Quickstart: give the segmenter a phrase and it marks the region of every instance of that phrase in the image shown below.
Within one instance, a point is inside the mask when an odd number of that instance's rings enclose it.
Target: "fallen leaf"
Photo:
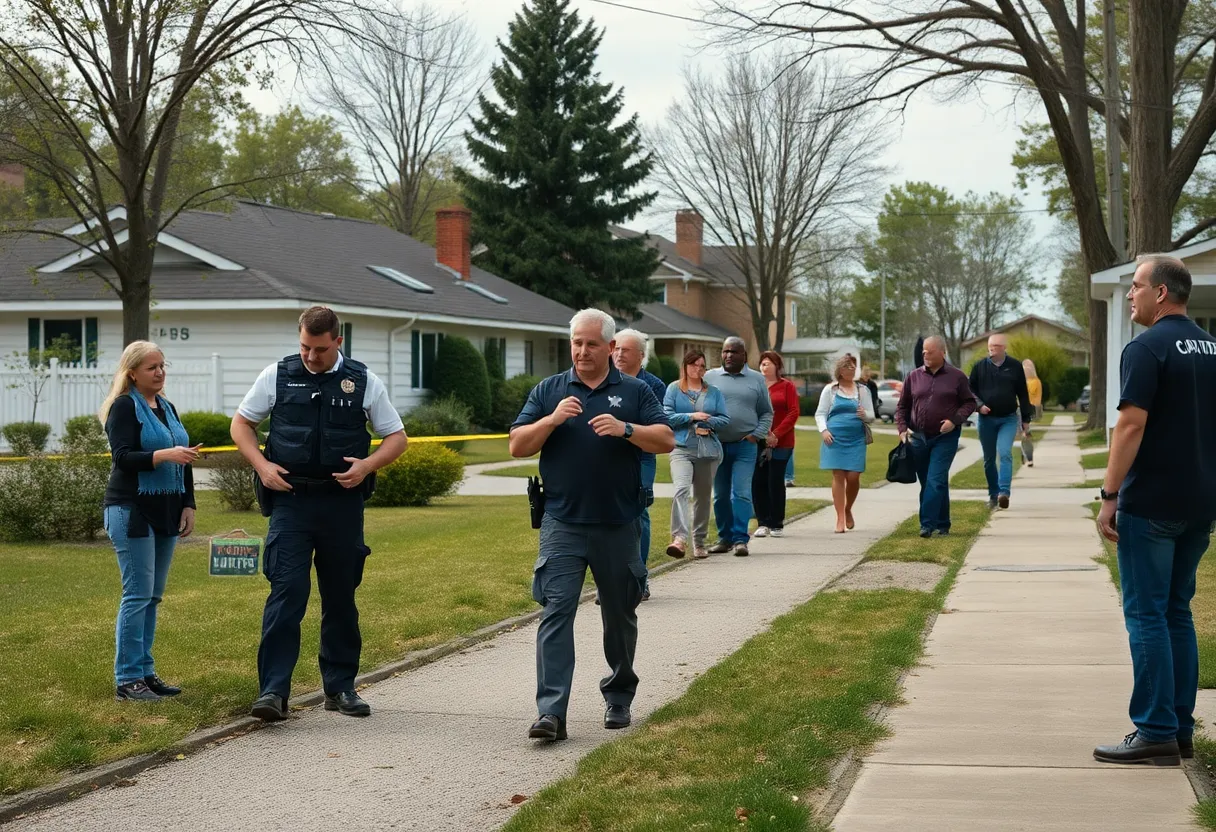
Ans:
[[[761,751],[756,753],[754,760],[756,763],[761,764],[767,762],[767,757],[765,753]]]
[[[138,781],[135,779],[129,779],[125,778],[116,781],[113,783],[114,788],[121,788],[130,787],[136,785]]]
[[[742,807],[737,807],[735,811],[735,818],[741,822],[745,822],[750,814],[750,810]]]
[[[510,803],[513,805],[517,805],[527,800],[527,796],[522,794],[514,794],[510,799]]]
[[[791,798],[793,802],[798,802],[800,798],[796,795],[792,795]]]
[[[338,758],[342,756],[338,753],[332,753],[332,752],[327,755],[328,758]]]
[[[177,760],[183,760],[187,757],[183,754],[179,754],[174,758]]]

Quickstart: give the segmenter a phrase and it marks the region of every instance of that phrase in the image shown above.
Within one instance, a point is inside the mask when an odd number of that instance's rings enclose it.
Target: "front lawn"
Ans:
[[[240,528],[258,537],[265,534],[267,521],[257,513],[223,512],[215,492],[200,492],[197,535],[178,548],[159,618],[155,653],[158,673],[186,689],[180,698],[152,705],[113,701],[114,620],[120,596],[120,581],[112,547],[104,540],[89,544],[0,544],[0,679],[0,794],[10,794],[55,780],[64,771],[168,747],[194,730],[244,715],[257,692],[256,653],[268,583],[261,577],[209,578],[205,537]],[[367,510],[365,539],[372,550],[358,595],[364,641],[362,663],[364,670],[536,608],[530,596],[531,571],[536,557],[537,533],[530,528],[525,497],[454,497],[425,508]],[[303,626],[303,644],[292,691],[296,694],[318,689],[319,602],[315,590]],[[657,500],[652,509],[651,565],[668,561],[670,500]],[[790,515],[821,505],[810,501],[790,500]]]
[[[1106,468],[1108,464],[1109,452],[1103,453],[1081,454],[1081,463],[1083,468],[1087,470]]]
[[[984,461],[981,459],[952,476],[950,480],[950,488],[986,490],[988,486],[986,477],[984,473]],[[1015,443],[1013,451],[1013,475],[1016,475],[1022,463],[1020,450]]]
[[[941,606],[963,559],[989,514],[983,505],[959,506],[952,536],[922,541],[914,518],[870,549],[869,557],[935,561],[947,565],[947,574],[932,593],[899,589],[823,592],[773,622],[771,629],[750,639],[738,651],[696,679],[682,697],[660,708],[635,733],[597,748],[578,763],[575,774],[538,792],[504,828],[504,832],[587,830],[805,830],[827,832],[815,818],[807,794],[826,785],[834,763],[849,750],[861,755],[887,731],[869,716],[874,705],[900,702],[899,676],[919,660],[926,621]],[[923,556],[913,554],[928,545]]]
[[[830,487],[832,478],[830,471],[819,469],[819,454],[822,441],[818,434],[799,432],[797,436],[797,445],[794,452],[795,464],[795,487]],[[898,436],[876,433],[873,442],[867,449],[867,467],[861,478],[862,485],[869,487],[885,482],[889,453],[898,443]],[[539,472],[537,463],[483,472],[487,475],[513,477],[537,476]],[[669,459],[665,454],[657,458],[656,483],[671,483]]]

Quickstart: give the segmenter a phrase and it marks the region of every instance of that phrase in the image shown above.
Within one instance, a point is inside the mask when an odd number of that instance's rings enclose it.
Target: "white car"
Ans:
[[[894,421],[897,405],[902,389],[902,383],[894,380],[885,380],[877,383],[879,400],[876,409],[876,417],[889,422]]]

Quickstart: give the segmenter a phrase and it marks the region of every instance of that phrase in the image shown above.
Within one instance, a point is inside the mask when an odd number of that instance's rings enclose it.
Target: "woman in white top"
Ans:
[[[846,354],[835,363],[833,383],[823,389],[815,416],[817,428],[823,437],[820,455],[820,469],[833,471],[832,487],[833,501],[837,516],[835,532],[840,534],[855,527],[852,509],[859,492],[860,475],[866,468],[866,425],[875,419],[874,403],[869,389],[864,385],[856,382],[857,366],[856,359]]]

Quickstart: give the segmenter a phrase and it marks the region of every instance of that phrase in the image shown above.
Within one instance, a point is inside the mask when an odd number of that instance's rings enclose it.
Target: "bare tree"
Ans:
[[[795,287],[805,301],[798,306],[796,337],[832,337],[846,334],[855,278],[847,269],[856,263],[858,247],[852,244],[850,236],[843,233],[827,233],[804,242],[796,267]]]
[[[247,82],[269,83],[274,74],[268,58],[282,55],[303,62],[326,33],[347,32],[372,9],[371,0],[151,0],[136,3],[55,3],[48,0],[0,0],[0,77],[6,79],[23,106],[9,108],[23,121],[16,129],[0,135],[0,162],[16,161],[51,181],[71,211],[90,230],[71,241],[91,245],[106,267],[95,271],[123,301],[123,343],[148,336],[151,294],[150,281],[158,235],[182,210],[207,204],[226,195],[226,184],[212,185],[194,193],[166,199],[185,101],[195,89],[234,89]],[[108,216],[109,194],[120,193],[123,215]]]
[[[877,191],[882,168],[875,163],[883,134],[876,121],[859,111],[846,109],[846,89],[837,76],[780,55],[764,60],[744,54],[730,58],[720,82],[692,69],[685,72],[685,88],[680,100],[670,107],[665,125],[654,132],[650,144],[657,156],[659,182],[669,195],[699,210],[712,237],[720,242],[741,277],[733,280],[746,295],[754,335],[763,349],[770,348],[770,325],[776,324],[775,346],[779,349],[785,337],[785,301],[798,273],[798,260],[808,239],[845,227],[849,210],[869,203]]]
[[[1089,114],[1107,112],[1102,83],[1086,67],[1086,48],[1091,47],[1086,0],[1041,0],[1037,5],[1021,0],[874,0],[860,7],[856,0],[708,0],[710,18],[729,25],[720,30],[729,39],[790,39],[802,42],[808,55],[840,51],[874,60],[855,78],[866,100],[904,101],[919,89],[944,83],[963,93],[981,78],[1003,78],[1038,95],[1060,152],[1080,233],[1081,247],[1089,273],[1106,269],[1125,257],[1111,245],[1099,192]],[[1131,115],[1118,125],[1132,155],[1129,253],[1171,248],[1170,220],[1183,189],[1216,133],[1216,69],[1207,72],[1194,101],[1191,117],[1173,125],[1177,104],[1192,86],[1181,83],[1194,63],[1216,40],[1210,26],[1177,61],[1181,25],[1189,0],[1129,0],[1131,75]],[[1091,298],[1089,319],[1092,356],[1090,427],[1105,426],[1106,318],[1101,302]]]
[[[480,86],[477,71],[484,58],[472,27],[462,16],[445,16],[424,4],[400,18],[386,20],[367,14],[361,28],[374,36],[354,39],[323,62],[324,76],[317,102],[337,115],[361,157],[360,162],[369,179],[361,185],[365,197],[383,223],[403,233],[417,237],[438,200],[444,197],[443,174],[459,147],[460,132],[456,127],[466,116]]]
[[[1020,205],[1018,200],[993,193],[984,198],[969,193],[965,199],[961,225],[964,280],[972,286],[979,315],[976,323],[980,332],[987,332],[999,324],[998,319],[1013,308],[1031,292],[1045,288],[1045,281],[1035,278],[1037,259],[1032,248],[1033,227],[1025,215],[1016,213]]]

